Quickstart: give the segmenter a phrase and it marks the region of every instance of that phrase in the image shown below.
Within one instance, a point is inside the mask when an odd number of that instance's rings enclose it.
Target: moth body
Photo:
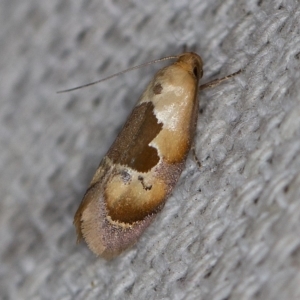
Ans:
[[[158,71],[146,88],[127,120],[123,128],[101,162],[75,215],[74,222],[79,240],[83,237],[89,247],[95,254],[107,257],[113,257],[134,244],[162,208],[177,182],[184,167],[186,159],[192,145],[197,121],[199,103],[198,98],[198,83],[203,74],[201,57],[194,53],[182,53],[174,63]]]

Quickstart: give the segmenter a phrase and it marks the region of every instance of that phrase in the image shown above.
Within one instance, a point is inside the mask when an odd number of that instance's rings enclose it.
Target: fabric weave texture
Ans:
[[[203,1],[120,1],[70,0],[38,1],[2,0],[0,14],[0,102],[0,163],[1,167],[0,236],[0,299],[213,299],[300,299],[300,17],[300,2],[295,0]],[[204,63],[204,75],[202,83],[243,69],[241,74],[213,88],[201,91],[195,148],[202,165],[198,167],[191,154],[179,182],[163,210],[134,247],[110,262],[96,256],[82,243],[77,246],[73,216],[97,167],[147,84],[157,71],[167,63],[156,64],[134,71],[92,87],[65,94],[56,94],[56,91],[93,81],[142,63],[165,56],[180,54],[184,46],[202,56]]]

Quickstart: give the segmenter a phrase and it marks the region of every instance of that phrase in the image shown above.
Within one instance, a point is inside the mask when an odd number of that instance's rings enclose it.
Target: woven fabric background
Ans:
[[[0,10],[0,106],[0,164],[1,168],[0,235],[0,299],[143,299],[300,299],[300,3],[296,0],[239,0],[179,1],[63,0],[41,1],[2,0]],[[133,248],[110,262],[96,257],[83,242],[77,246],[73,217],[93,174],[149,80],[165,63],[157,64],[134,71],[96,86],[66,94],[56,94],[57,90],[73,87],[157,58],[181,53],[184,45],[201,55],[204,62],[204,82],[229,74],[243,68],[243,73],[214,88],[200,92],[200,113],[195,140],[197,154],[203,166],[199,169],[191,154],[180,180],[164,209]]]

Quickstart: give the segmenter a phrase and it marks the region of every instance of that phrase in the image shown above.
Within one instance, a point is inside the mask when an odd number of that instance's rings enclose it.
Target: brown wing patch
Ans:
[[[139,172],[147,172],[155,166],[157,165],[160,159],[156,148],[149,146],[151,142],[158,134],[162,130],[163,124],[159,123],[154,113],[154,105],[150,102],[146,102],[134,108],[134,109],[116,140],[110,149],[107,155],[112,161],[113,163],[127,166],[132,169]]]
[[[160,83],[156,83],[153,89],[154,94],[157,94],[155,95],[160,94],[161,94],[163,89],[162,85]]]

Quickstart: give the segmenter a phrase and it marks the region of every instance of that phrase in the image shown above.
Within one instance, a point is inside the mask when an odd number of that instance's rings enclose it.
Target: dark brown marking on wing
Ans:
[[[156,148],[149,146],[151,142],[159,133],[162,130],[163,124],[159,123],[154,113],[154,105],[150,102],[146,102],[135,107],[113,145],[111,147],[107,155],[115,164],[121,164],[139,172],[147,172],[155,166],[157,165],[160,159]]]
[[[154,94],[158,95],[156,94],[161,94],[163,89],[162,85],[160,83],[156,83],[154,87],[153,88],[153,89]]]

